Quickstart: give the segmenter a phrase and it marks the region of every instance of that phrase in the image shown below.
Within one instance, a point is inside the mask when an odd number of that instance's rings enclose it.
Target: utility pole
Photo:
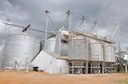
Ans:
[[[46,27],[45,25],[45,30],[44,43],[44,50],[46,50],[46,43],[47,35],[48,23],[48,13],[51,13],[47,10],[45,11],[46,17],[46,25],[45,23]],[[43,40],[42,43],[43,45]]]
[[[70,31],[71,27],[72,22],[71,24],[72,17],[72,13],[69,9],[68,12],[65,13],[68,14],[69,19],[68,17],[69,23],[69,29]]]
[[[50,64],[50,75],[52,75],[52,65],[53,59],[51,59]]]
[[[26,72],[28,72],[29,66],[28,58],[26,58]]]

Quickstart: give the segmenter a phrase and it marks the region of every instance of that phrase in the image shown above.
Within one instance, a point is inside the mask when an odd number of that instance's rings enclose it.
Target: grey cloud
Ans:
[[[66,14],[67,10],[71,9],[73,13],[72,23],[73,27],[78,27],[78,26],[80,22],[80,18],[84,15],[88,17],[87,22],[88,26],[89,25],[87,29],[90,31],[94,21],[97,17],[98,21],[98,29],[100,34],[103,35],[104,33],[102,32],[107,32],[106,36],[107,35],[111,35],[113,33],[115,25],[114,25],[117,20],[119,20],[120,24],[121,31],[126,33],[127,35],[128,28],[127,30],[128,22],[128,9],[127,11],[128,4],[128,0],[1,0],[0,3],[0,14],[4,16],[9,17],[12,22],[22,25],[22,24],[26,25],[29,23],[31,23],[33,27],[37,28],[42,29],[45,27],[45,16],[44,11],[47,9],[51,11],[50,16],[57,25],[59,29],[63,24],[66,17]],[[50,22],[49,26],[49,30],[54,30],[56,29]],[[124,44],[127,46],[127,45],[125,42]]]

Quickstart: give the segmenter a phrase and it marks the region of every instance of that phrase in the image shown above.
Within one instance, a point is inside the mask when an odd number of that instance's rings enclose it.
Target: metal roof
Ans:
[[[59,56],[61,55],[54,53],[56,52],[49,52],[45,50],[41,50],[31,61],[31,62],[38,56],[41,51],[43,51],[52,56],[58,59],[68,60],[68,56]]]
[[[70,32],[75,34],[80,35],[94,39],[101,41],[103,41],[109,43],[115,43],[110,39],[105,38],[107,37],[102,37],[97,35],[91,34],[87,32],[76,29],[72,29],[74,30],[70,30]]]

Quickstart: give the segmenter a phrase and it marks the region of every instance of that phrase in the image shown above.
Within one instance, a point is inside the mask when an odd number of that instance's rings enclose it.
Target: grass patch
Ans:
[[[115,83],[117,84],[128,84],[128,80],[120,80]]]

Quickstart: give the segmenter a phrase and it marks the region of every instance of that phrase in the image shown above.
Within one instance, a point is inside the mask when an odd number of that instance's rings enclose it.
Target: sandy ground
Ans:
[[[101,75],[96,74],[80,75],[73,75],[65,74],[57,75],[53,74],[55,75],[51,75],[41,72],[30,72],[26,73],[26,72],[11,71],[3,72],[5,71],[0,71],[0,84],[120,84],[119,81],[127,81],[128,79],[128,74],[99,74]],[[126,83],[120,83],[123,84],[128,84]]]

